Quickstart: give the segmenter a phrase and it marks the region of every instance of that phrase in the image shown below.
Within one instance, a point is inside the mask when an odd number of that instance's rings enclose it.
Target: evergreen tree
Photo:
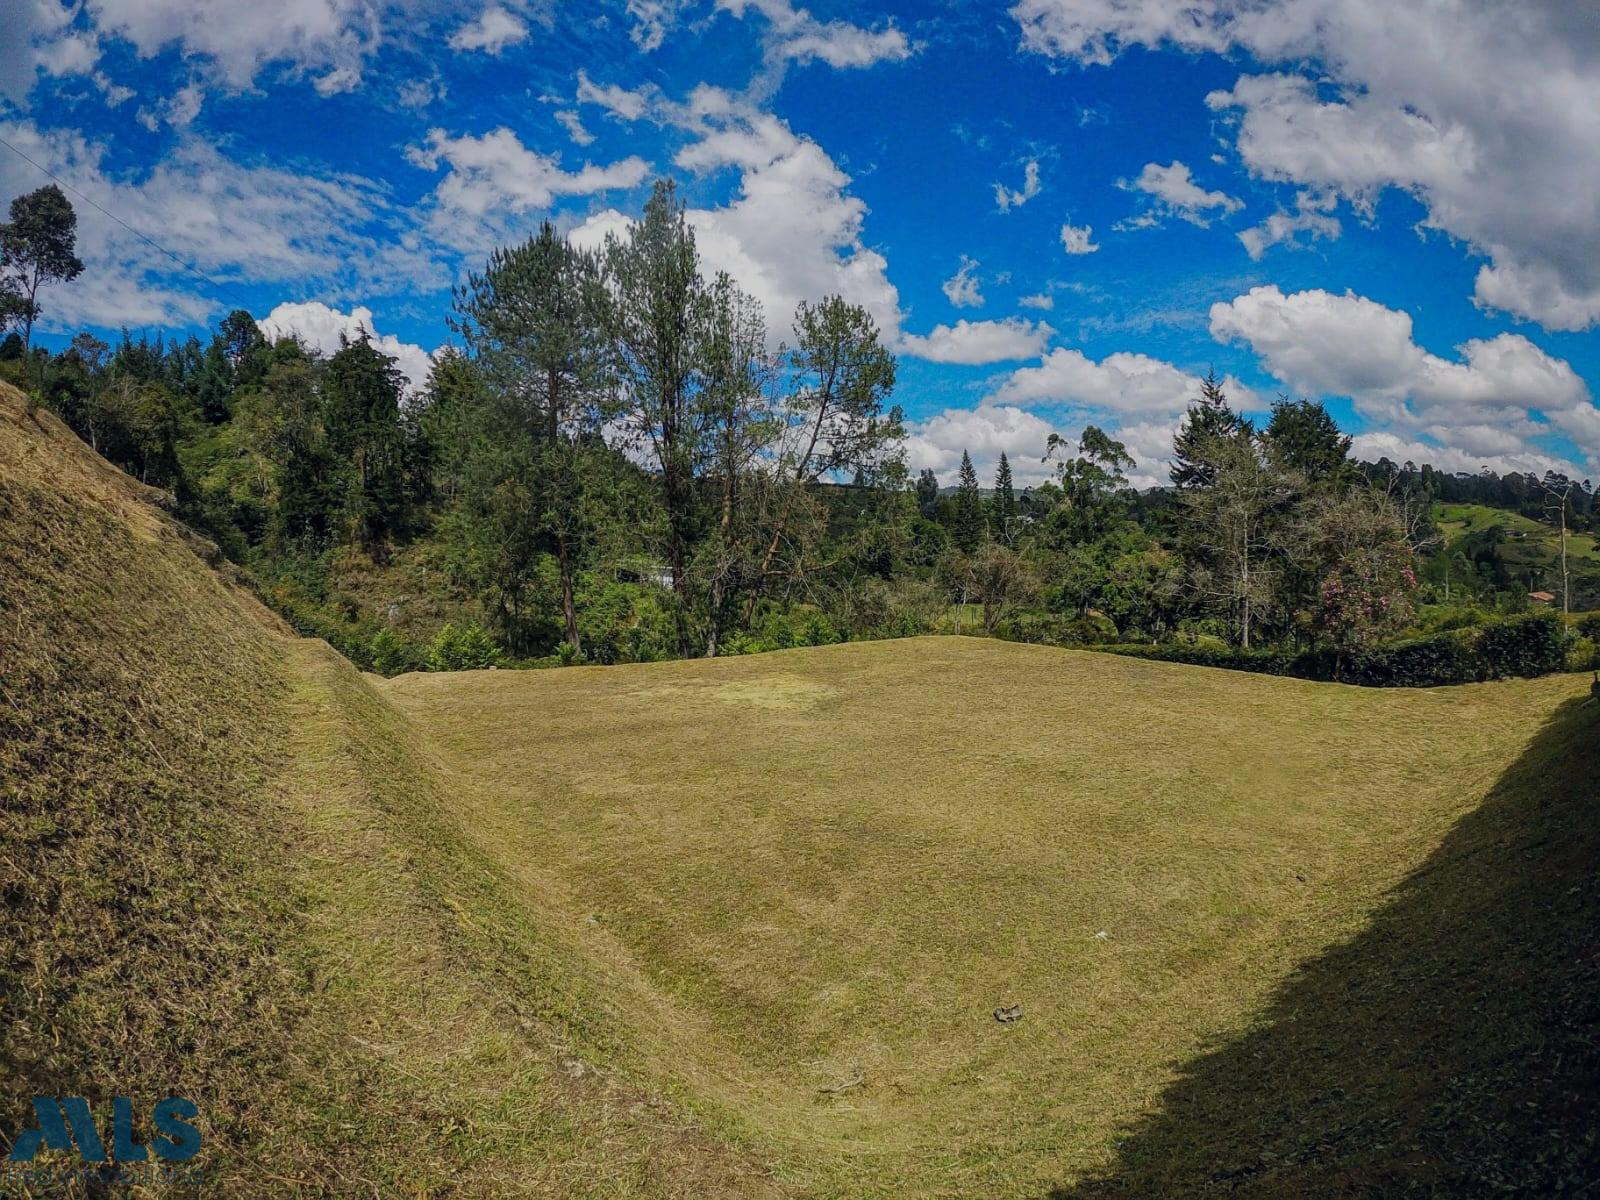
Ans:
[[[1009,547],[1013,543],[1018,512],[1018,505],[1013,486],[1012,474],[1006,454],[1002,452],[998,463],[993,492],[990,501],[990,523],[998,539]]]
[[[471,475],[480,488],[477,513],[507,500],[532,511],[528,555],[514,549],[523,570],[533,572],[540,552],[550,552],[557,560],[565,637],[574,657],[581,652],[574,587],[581,549],[585,543],[590,444],[615,409],[611,399],[612,367],[605,329],[599,258],[570,245],[547,220],[537,235],[517,247],[494,251],[483,274],[473,274],[456,294],[457,326],[473,355],[487,405],[474,449],[483,461]],[[507,639],[522,649],[523,630],[506,628]],[[501,562],[494,577],[503,581],[514,564]],[[490,523],[502,523],[505,514],[489,513]]]
[[[379,551],[387,538],[402,529],[406,509],[405,462],[399,403],[405,381],[393,359],[375,348],[365,330],[353,341],[343,340],[342,348],[329,360],[323,374],[322,388],[327,447],[335,460],[346,465],[349,477],[346,489],[346,508],[360,543],[370,551]]]
[[[726,624],[737,614],[741,587],[747,582],[753,525],[744,487],[754,462],[770,443],[776,428],[767,400],[768,384],[776,366],[765,352],[766,326],[759,302],[736,286],[726,273],[719,273],[709,289],[709,312],[704,346],[705,402],[708,417],[707,468],[716,489],[717,512],[713,532],[697,562],[705,584],[707,604],[706,657],[716,657]]]
[[[925,468],[919,474],[915,487],[916,501],[919,514],[926,520],[937,520],[940,496],[939,482],[933,469]]]
[[[698,535],[697,475],[707,418],[700,401],[699,348],[707,318],[707,299],[692,229],[672,181],[657,180],[641,219],[620,236],[608,236],[603,259],[609,296],[609,331],[629,405],[622,418],[627,436],[647,453],[657,473],[665,519],[666,564],[674,599],[674,613],[679,655],[691,653],[689,561]]]
[[[983,540],[986,532],[984,512],[975,471],[968,453],[964,450],[959,475],[951,534],[954,545],[963,552],[969,554],[975,552]]]
[[[1207,456],[1222,439],[1253,435],[1252,423],[1233,412],[1220,381],[1212,369],[1201,382],[1201,397],[1190,406],[1175,439],[1173,461],[1170,474],[1172,481],[1178,488],[1205,486],[1215,479],[1216,466]]]
[[[1305,400],[1294,401],[1284,395],[1273,406],[1271,418],[1263,434],[1263,441],[1269,454],[1280,469],[1297,472],[1313,487],[1325,485],[1339,486],[1352,482],[1355,475],[1349,456],[1351,438],[1342,434],[1334,420],[1320,402]]]

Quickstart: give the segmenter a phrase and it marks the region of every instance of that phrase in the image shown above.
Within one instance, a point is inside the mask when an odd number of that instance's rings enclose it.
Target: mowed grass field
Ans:
[[[1552,963],[1594,964],[1569,941],[1578,927],[1550,919],[1546,886],[1578,916],[1594,899],[1595,721],[1578,710],[1588,680],[1567,676],[1442,690],[1366,690],[971,639],[935,638],[826,647],[726,660],[548,672],[411,675],[380,685],[433,756],[445,804],[469,840],[502,871],[559,962],[583,982],[573,1037],[597,1062],[665,1090],[709,1129],[771,1165],[777,1184],[816,1196],[1152,1194],[1231,1189],[1340,1195],[1356,1181],[1471,1179],[1467,1124],[1492,1126],[1477,1090],[1540,1042]],[[1558,1103],[1561,1084],[1539,1085],[1534,1099],[1500,1081],[1493,1105]],[[1546,827],[1579,811],[1590,817],[1581,831]],[[1024,1019],[1002,1026],[991,1010],[1015,1003]]]

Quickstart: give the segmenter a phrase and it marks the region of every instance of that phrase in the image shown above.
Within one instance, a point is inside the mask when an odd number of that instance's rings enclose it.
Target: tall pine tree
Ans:
[[[1173,464],[1170,473],[1171,481],[1179,488],[1205,487],[1215,480],[1216,466],[1208,460],[1208,449],[1220,439],[1253,435],[1253,428],[1250,422],[1234,412],[1228,402],[1220,380],[1211,369],[1201,383],[1201,395],[1198,401],[1190,406],[1174,442]]]
[[[1006,545],[1011,545],[1014,538],[1018,512],[1018,507],[1013,485],[1012,474],[1006,454],[1001,452],[995,479],[993,494],[990,500],[990,522],[997,538]]]
[[[939,509],[939,484],[935,472],[925,467],[918,476],[915,492],[918,509],[921,516],[929,520],[936,519]]]
[[[954,523],[951,531],[953,543],[965,553],[973,553],[982,542],[985,532],[985,518],[975,470],[968,453],[964,450],[959,475],[959,481],[955,500]]]

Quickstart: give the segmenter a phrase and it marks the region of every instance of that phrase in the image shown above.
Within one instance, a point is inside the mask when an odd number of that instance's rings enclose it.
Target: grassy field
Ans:
[[[1592,1115],[1600,1080],[1600,741],[1584,678],[1562,677],[1434,691],[1370,691],[958,637],[843,645],[716,661],[532,672],[364,677],[320,642],[296,639],[143,489],[0,387],[0,1150],[26,1124],[33,1095],[196,1099],[210,1193],[241,1196],[976,1197],[1582,1194],[1600,1163]],[[992,1012],[1016,1003],[1023,1019],[1002,1026]]]
[[[805,1195],[1039,1195],[1095,1177],[1128,1178],[1121,1151],[1206,1049],[1252,1036],[1305,964],[1360,943],[1484,806],[1593,801],[1593,720],[1581,736],[1574,709],[1587,685],[1574,677],[1435,691],[1367,691],[977,640],[946,638],[827,647],[740,659],[533,674],[501,672],[403,676],[383,688],[438,756],[448,809],[542,919],[553,948],[597,982],[586,1009],[614,1067],[658,1083],[718,1132],[772,1160],[777,1180]],[[1427,1097],[1469,1068],[1445,1055],[1397,1063],[1377,1095],[1352,1085],[1389,1046],[1347,1044],[1327,1067],[1322,1120],[1291,1112],[1223,1140],[1228,1123],[1190,1129],[1153,1169],[1147,1194],[1200,1187],[1195,1167],[1254,1171],[1322,1145],[1329,1123],[1409,1122],[1423,1139]],[[1396,1037],[1421,1039],[1413,1006],[1451,1002],[1434,979],[1383,998]],[[1379,1151],[1359,1136],[1335,1149],[1369,1171],[1402,1170],[1404,1142]],[[1262,1080],[1247,1070],[1207,1091],[1221,1112],[1249,1105]],[[1499,1062],[1528,1029],[1490,1030],[1467,1058]],[[991,1010],[1020,1002],[1024,1020],[1002,1027]],[[1515,838],[1494,850],[1525,870]],[[1469,968],[1449,986],[1481,987]],[[1295,1073],[1305,1061],[1262,1064]]]

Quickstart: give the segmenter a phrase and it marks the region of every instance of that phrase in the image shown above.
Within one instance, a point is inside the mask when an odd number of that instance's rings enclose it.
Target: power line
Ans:
[[[234,300],[240,308],[247,310],[251,306],[228,285],[214,280],[186,262],[176,253],[166,248],[122,219],[66,180],[60,177],[1,136],[0,143],[33,167],[142,241],[169,258],[183,270]]]

